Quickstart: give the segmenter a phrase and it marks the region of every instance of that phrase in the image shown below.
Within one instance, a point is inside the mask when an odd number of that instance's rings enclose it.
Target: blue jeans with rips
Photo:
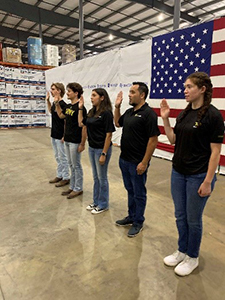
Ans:
[[[52,145],[55,156],[55,157],[57,164],[57,175],[55,175],[59,178],[62,178],[63,180],[67,180],[70,178],[69,171],[69,167],[67,159],[65,152],[64,144],[61,140],[53,138],[51,138]]]
[[[112,151],[112,147],[109,147],[104,165],[100,165],[99,163],[99,159],[101,155],[103,149],[96,149],[89,146],[89,158],[91,163],[93,176],[94,183],[93,190],[93,201],[95,205],[102,209],[108,208],[109,204],[109,186],[107,174],[109,161],[111,157]]]
[[[69,142],[65,142],[65,149],[68,161],[71,171],[70,183],[70,187],[69,188],[74,191],[82,191],[83,189],[83,170],[81,164],[81,153],[77,152],[79,144],[77,144]]]
[[[205,180],[206,173],[204,173],[193,175],[184,175],[179,173],[172,169],[171,182],[171,191],[174,203],[175,209],[176,224],[177,226],[179,236],[178,243],[178,250],[184,253],[193,258],[197,258],[199,255],[199,251],[201,242],[202,234],[202,219],[203,211],[209,196],[203,197],[199,197],[198,190],[201,184]],[[211,185],[212,191],[215,184],[216,178],[215,174]]]
[[[119,160],[119,164],[122,174],[124,185],[127,191],[128,195],[128,214],[130,218],[133,222],[135,224],[143,224],[144,220],[145,220],[144,214],[147,200],[147,191],[145,186],[147,178],[147,169],[142,175],[138,175],[136,169],[138,164],[133,163],[126,161],[121,158]]]

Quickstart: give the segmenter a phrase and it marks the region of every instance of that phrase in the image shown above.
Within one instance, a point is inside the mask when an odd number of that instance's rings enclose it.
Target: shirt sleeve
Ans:
[[[66,115],[67,104],[64,105],[66,106],[61,107],[62,111],[63,114]]]
[[[220,112],[218,110],[217,114],[213,114],[211,121],[210,132],[210,142],[213,143],[223,143],[224,133],[224,121],[222,116]]]
[[[86,126],[87,120],[87,111],[85,107],[83,107],[83,119],[82,123]]]
[[[147,116],[146,121],[146,130],[147,134],[149,137],[149,138],[154,136],[158,136],[160,135],[160,131],[157,124],[157,116],[155,112],[151,110]]]
[[[113,115],[111,111],[105,111],[102,116],[103,118],[104,125],[105,131],[106,133],[113,132],[115,131],[115,127],[113,121]]]
[[[122,126],[123,128],[124,117],[125,113],[122,115],[121,116],[118,121],[118,122],[121,128]]]

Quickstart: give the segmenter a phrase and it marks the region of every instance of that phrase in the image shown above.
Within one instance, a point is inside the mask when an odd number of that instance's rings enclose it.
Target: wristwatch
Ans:
[[[104,152],[101,153],[102,156],[106,156],[107,154]]]

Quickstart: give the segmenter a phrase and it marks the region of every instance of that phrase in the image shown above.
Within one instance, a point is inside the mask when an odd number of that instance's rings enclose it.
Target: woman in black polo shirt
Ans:
[[[86,118],[83,111],[84,107],[84,102],[82,96],[79,102],[79,108],[78,121],[80,126],[87,125],[87,131],[89,147],[89,156],[92,168],[94,182],[93,193],[93,202],[85,208],[93,214],[98,214],[108,210],[109,206],[109,187],[107,175],[108,165],[111,156],[112,150],[112,141],[111,143],[112,134],[115,130],[113,122],[112,106],[106,89],[98,88],[93,90],[91,96],[91,100],[93,107],[88,113]]]
[[[62,195],[67,195],[67,199],[71,199],[83,193],[83,171],[81,163],[81,152],[84,150],[86,138],[86,127],[81,128],[78,124],[78,105],[80,97],[83,93],[83,89],[79,83],[73,83],[67,84],[67,96],[71,101],[71,103],[66,105],[66,107],[62,110],[57,102],[56,103],[57,112],[60,118],[66,118],[65,127],[65,132],[64,137],[65,145],[65,149],[68,161],[71,171],[70,186],[67,191],[62,192]],[[86,110],[83,106],[83,113],[86,118]]]
[[[177,118],[174,130],[170,125],[169,119],[170,109],[165,98],[161,103],[161,116],[163,120],[165,132],[171,144],[175,144],[175,148],[173,160],[173,166],[171,180],[171,190],[175,208],[175,214],[177,227],[179,236],[178,243],[178,250],[171,255],[164,258],[164,263],[169,266],[176,266],[175,273],[181,276],[189,275],[199,265],[199,252],[202,235],[202,214],[207,201],[213,190],[216,179],[215,172],[219,163],[221,147],[223,141],[224,131],[224,124],[222,114],[211,104],[212,96],[212,84],[208,74],[201,72],[197,72],[188,76],[185,82],[184,89],[185,98],[188,103],[187,107],[181,112]]]

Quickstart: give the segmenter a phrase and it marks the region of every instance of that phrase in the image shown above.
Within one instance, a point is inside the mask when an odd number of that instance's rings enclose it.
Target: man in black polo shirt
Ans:
[[[116,225],[123,226],[133,225],[128,232],[128,237],[135,237],[143,228],[144,216],[145,206],[146,208],[147,193],[145,185],[146,183],[148,166],[152,155],[156,147],[158,140],[158,136],[160,133],[157,123],[157,115],[148,105],[145,101],[148,94],[148,89],[147,85],[141,82],[134,82],[129,91],[129,104],[133,107],[129,109],[121,116],[120,111],[120,107],[123,99],[122,91],[118,95],[115,104],[115,111],[114,118],[116,127],[123,127],[121,142],[121,153],[119,163],[122,174],[125,187],[128,193],[128,216],[121,220],[116,220]]]

